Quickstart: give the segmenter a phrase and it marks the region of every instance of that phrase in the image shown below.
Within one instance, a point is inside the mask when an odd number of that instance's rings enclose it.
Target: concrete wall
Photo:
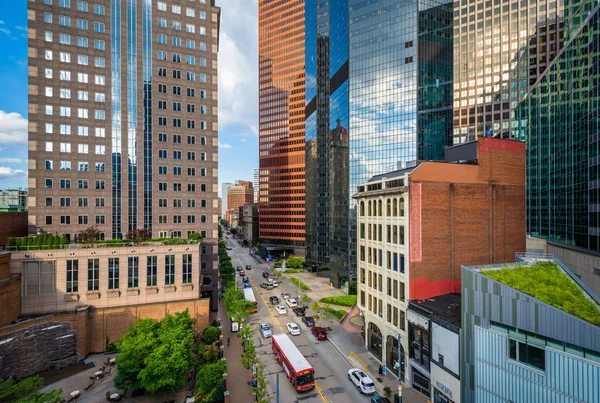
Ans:
[[[10,268],[10,263],[11,253],[7,252],[0,252],[0,327],[5,326],[10,324],[20,316],[21,312],[21,279],[19,275],[11,275]]]
[[[97,309],[83,307],[72,312],[49,315],[0,328],[0,378],[15,376],[19,378],[32,375],[40,371],[52,368],[60,368],[85,358],[89,353],[105,352],[107,342],[115,342],[139,319],[149,318],[160,320],[167,314],[174,314],[188,309],[191,317],[195,320],[194,331],[196,335],[209,324],[209,299],[192,299],[194,300],[139,305],[120,308],[105,308]]]
[[[13,237],[20,237],[27,236],[28,232],[28,212],[0,212],[0,245],[8,245],[8,238]]]
[[[561,244],[548,242],[547,245],[547,249],[548,253],[552,254],[559,259],[581,279],[596,295],[600,296],[600,256],[599,256],[559,245]]]

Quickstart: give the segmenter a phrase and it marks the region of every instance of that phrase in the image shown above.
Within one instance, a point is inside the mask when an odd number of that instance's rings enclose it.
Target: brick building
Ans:
[[[21,274],[11,273],[10,267],[11,253],[9,252],[0,252],[0,305],[2,308],[0,311],[0,327],[2,327],[10,324],[20,316],[21,308]]]
[[[240,209],[247,203],[253,203],[254,197],[253,183],[250,181],[238,181],[235,181],[235,185],[228,188],[227,191],[227,209],[225,217],[231,228],[235,228],[239,225]],[[236,218],[234,226],[234,219],[234,218]]]
[[[357,199],[358,285],[358,304],[365,318],[366,343],[370,351],[385,364],[390,365],[387,360],[393,339],[401,338],[400,351],[408,352],[406,314],[409,300],[422,300],[445,294],[460,292],[461,265],[491,264],[514,261],[515,253],[525,250],[525,144],[515,141],[479,137],[477,141],[448,148],[446,152],[446,162],[416,162],[407,168],[373,177],[367,182],[358,186]],[[412,382],[412,369],[407,364],[405,378]]]

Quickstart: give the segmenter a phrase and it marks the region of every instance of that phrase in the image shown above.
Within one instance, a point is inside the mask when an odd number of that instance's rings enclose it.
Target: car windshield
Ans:
[[[314,373],[311,372],[311,373],[301,375],[296,378],[296,384],[300,386],[306,384],[313,382],[314,382]]]

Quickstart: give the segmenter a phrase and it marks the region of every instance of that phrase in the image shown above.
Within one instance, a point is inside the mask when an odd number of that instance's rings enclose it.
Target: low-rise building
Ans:
[[[423,300],[445,294],[461,292],[460,275],[461,265],[513,262],[515,253],[525,249],[525,144],[517,141],[488,138],[480,138],[474,142],[448,148],[446,162],[416,162],[403,169],[376,176],[365,183],[359,184],[355,196],[357,207],[357,262],[358,304],[365,321],[365,341],[369,350],[388,368],[394,368],[394,355],[404,358],[409,350],[406,315],[409,300]],[[411,366],[405,365],[405,379],[412,383]]]
[[[600,402],[600,299],[567,267],[560,260],[547,256],[517,256],[517,262],[511,264],[475,266],[463,266],[462,271],[462,310],[461,357],[462,399],[466,402],[508,402],[519,403],[542,402]]]

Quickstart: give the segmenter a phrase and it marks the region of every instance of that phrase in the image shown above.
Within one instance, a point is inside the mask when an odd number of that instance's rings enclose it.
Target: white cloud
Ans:
[[[0,110],[0,144],[11,144],[26,143],[28,135],[28,124],[27,119],[23,118],[19,113],[14,112],[10,113]]]
[[[226,143],[221,143],[219,140],[218,145],[218,147],[223,149],[227,149],[232,148],[232,146]]]
[[[23,160],[19,158],[12,158],[4,157],[0,157],[0,163],[13,163],[18,164],[23,162]]]
[[[11,35],[11,33],[9,29],[5,28],[0,28],[0,32],[2,32],[9,36]]]
[[[25,26],[15,26],[15,29],[23,31],[27,31],[27,27]]]
[[[241,138],[240,141],[245,143],[246,141],[247,143],[247,139],[243,138]]]
[[[221,131],[228,132],[240,136],[257,136],[256,127],[258,123],[258,5],[257,0],[228,0],[227,8],[222,9],[221,34],[219,46],[219,126]]]
[[[7,167],[0,167],[0,180],[2,179],[9,178],[22,175],[26,175],[26,172],[22,170],[18,169],[14,169]]]

